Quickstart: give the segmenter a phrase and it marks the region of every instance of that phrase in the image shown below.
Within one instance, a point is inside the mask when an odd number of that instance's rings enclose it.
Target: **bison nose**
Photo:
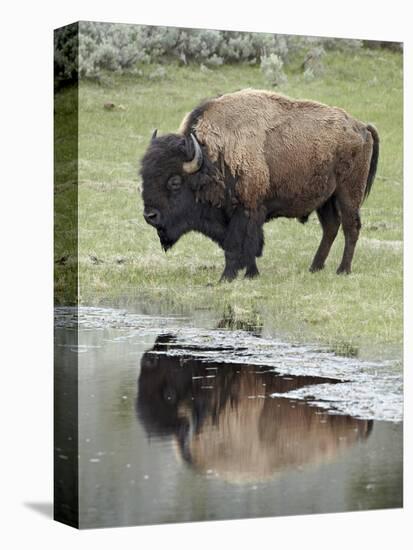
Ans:
[[[145,210],[143,214],[145,219],[147,223],[155,227],[159,226],[161,216],[159,211],[155,209],[148,209],[150,210]]]

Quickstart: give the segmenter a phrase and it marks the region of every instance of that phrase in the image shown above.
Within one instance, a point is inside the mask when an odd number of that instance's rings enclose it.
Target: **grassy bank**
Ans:
[[[344,246],[342,234],[336,240],[324,271],[310,275],[308,268],[320,240],[321,232],[315,214],[305,227],[293,220],[275,220],[265,226],[266,244],[263,257],[259,260],[260,278],[250,281],[240,278],[232,284],[217,284],[223,265],[223,252],[205,237],[195,234],[186,235],[166,256],[162,251],[156,233],[143,220],[139,188],[138,165],[153,128],[157,127],[160,133],[175,131],[185,113],[206,97],[247,87],[269,88],[258,67],[237,65],[219,67],[205,73],[198,66],[168,67],[165,79],[108,75],[104,83],[82,82],[80,86],[79,154],[79,265],[81,302],[91,304],[117,300],[123,296],[156,304],[165,311],[187,312],[211,307],[218,318],[230,311],[232,316],[258,320],[273,329],[303,340],[316,340],[346,349],[373,349],[380,345],[399,347],[402,337],[402,59],[400,54],[378,50],[361,50],[356,54],[330,53],[325,57],[326,71],[323,79],[306,82],[298,70],[290,69],[289,81],[278,90],[294,97],[313,99],[342,107],[358,118],[376,124],[381,137],[381,154],[378,173],[371,195],[362,209],[362,230],[355,256],[352,275],[348,277],[335,275]],[[104,109],[106,101],[116,105],[113,109]],[[145,66],[144,70],[148,76],[154,68]],[[66,92],[62,92],[59,100],[64,104]],[[65,255],[64,244],[58,254]]]

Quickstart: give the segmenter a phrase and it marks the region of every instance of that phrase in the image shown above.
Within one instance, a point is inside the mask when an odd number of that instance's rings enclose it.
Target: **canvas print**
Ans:
[[[403,214],[402,129],[403,110],[403,49],[401,43],[307,36],[88,22],[78,22],[54,31],[55,274],[55,417],[54,450],[55,519],[80,529],[397,508],[403,507],[403,369],[402,362]]]

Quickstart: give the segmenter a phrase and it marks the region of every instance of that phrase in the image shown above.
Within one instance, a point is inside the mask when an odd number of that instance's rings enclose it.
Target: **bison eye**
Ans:
[[[176,191],[180,189],[182,183],[182,179],[181,176],[177,175],[170,177],[167,183],[167,185],[168,189],[172,191]]]

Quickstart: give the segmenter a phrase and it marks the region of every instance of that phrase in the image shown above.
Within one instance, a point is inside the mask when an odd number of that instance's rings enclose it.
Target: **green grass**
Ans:
[[[80,86],[79,149],[79,253],[80,299],[82,303],[93,304],[127,299],[153,305],[163,311],[192,312],[210,308],[218,319],[225,316],[229,309],[245,319],[258,317],[268,331],[304,341],[318,341],[340,349],[362,350],[373,355],[384,347],[401,350],[402,332],[402,58],[400,54],[379,50],[362,50],[356,54],[329,53],[325,58],[326,72],[322,79],[305,82],[293,65],[287,84],[278,90],[293,97],[313,99],[342,107],[358,118],[375,124],[382,139],[379,169],[370,197],[361,210],[363,226],[353,264],[353,274],[347,277],[335,274],[343,249],[343,235],[337,238],[324,271],[310,275],[308,268],[320,240],[321,232],[315,215],[305,227],[293,220],[276,220],[265,225],[266,245],[259,266],[261,277],[250,282],[241,277],[233,283],[217,285],[223,266],[223,252],[207,238],[197,234],[186,235],[166,256],[162,251],[155,231],[144,222],[139,190],[138,165],[152,131],[156,126],[161,134],[176,130],[184,114],[204,98],[247,87],[269,88],[258,67],[237,65],[220,67],[206,73],[197,66],[167,66],[167,78],[157,81],[148,78],[107,75],[104,84],[83,81]],[[102,107],[108,100],[117,106],[108,111]],[[64,104],[66,92],[58,99]],[[144,72],[149,73],[154,67],[146,67]]]

